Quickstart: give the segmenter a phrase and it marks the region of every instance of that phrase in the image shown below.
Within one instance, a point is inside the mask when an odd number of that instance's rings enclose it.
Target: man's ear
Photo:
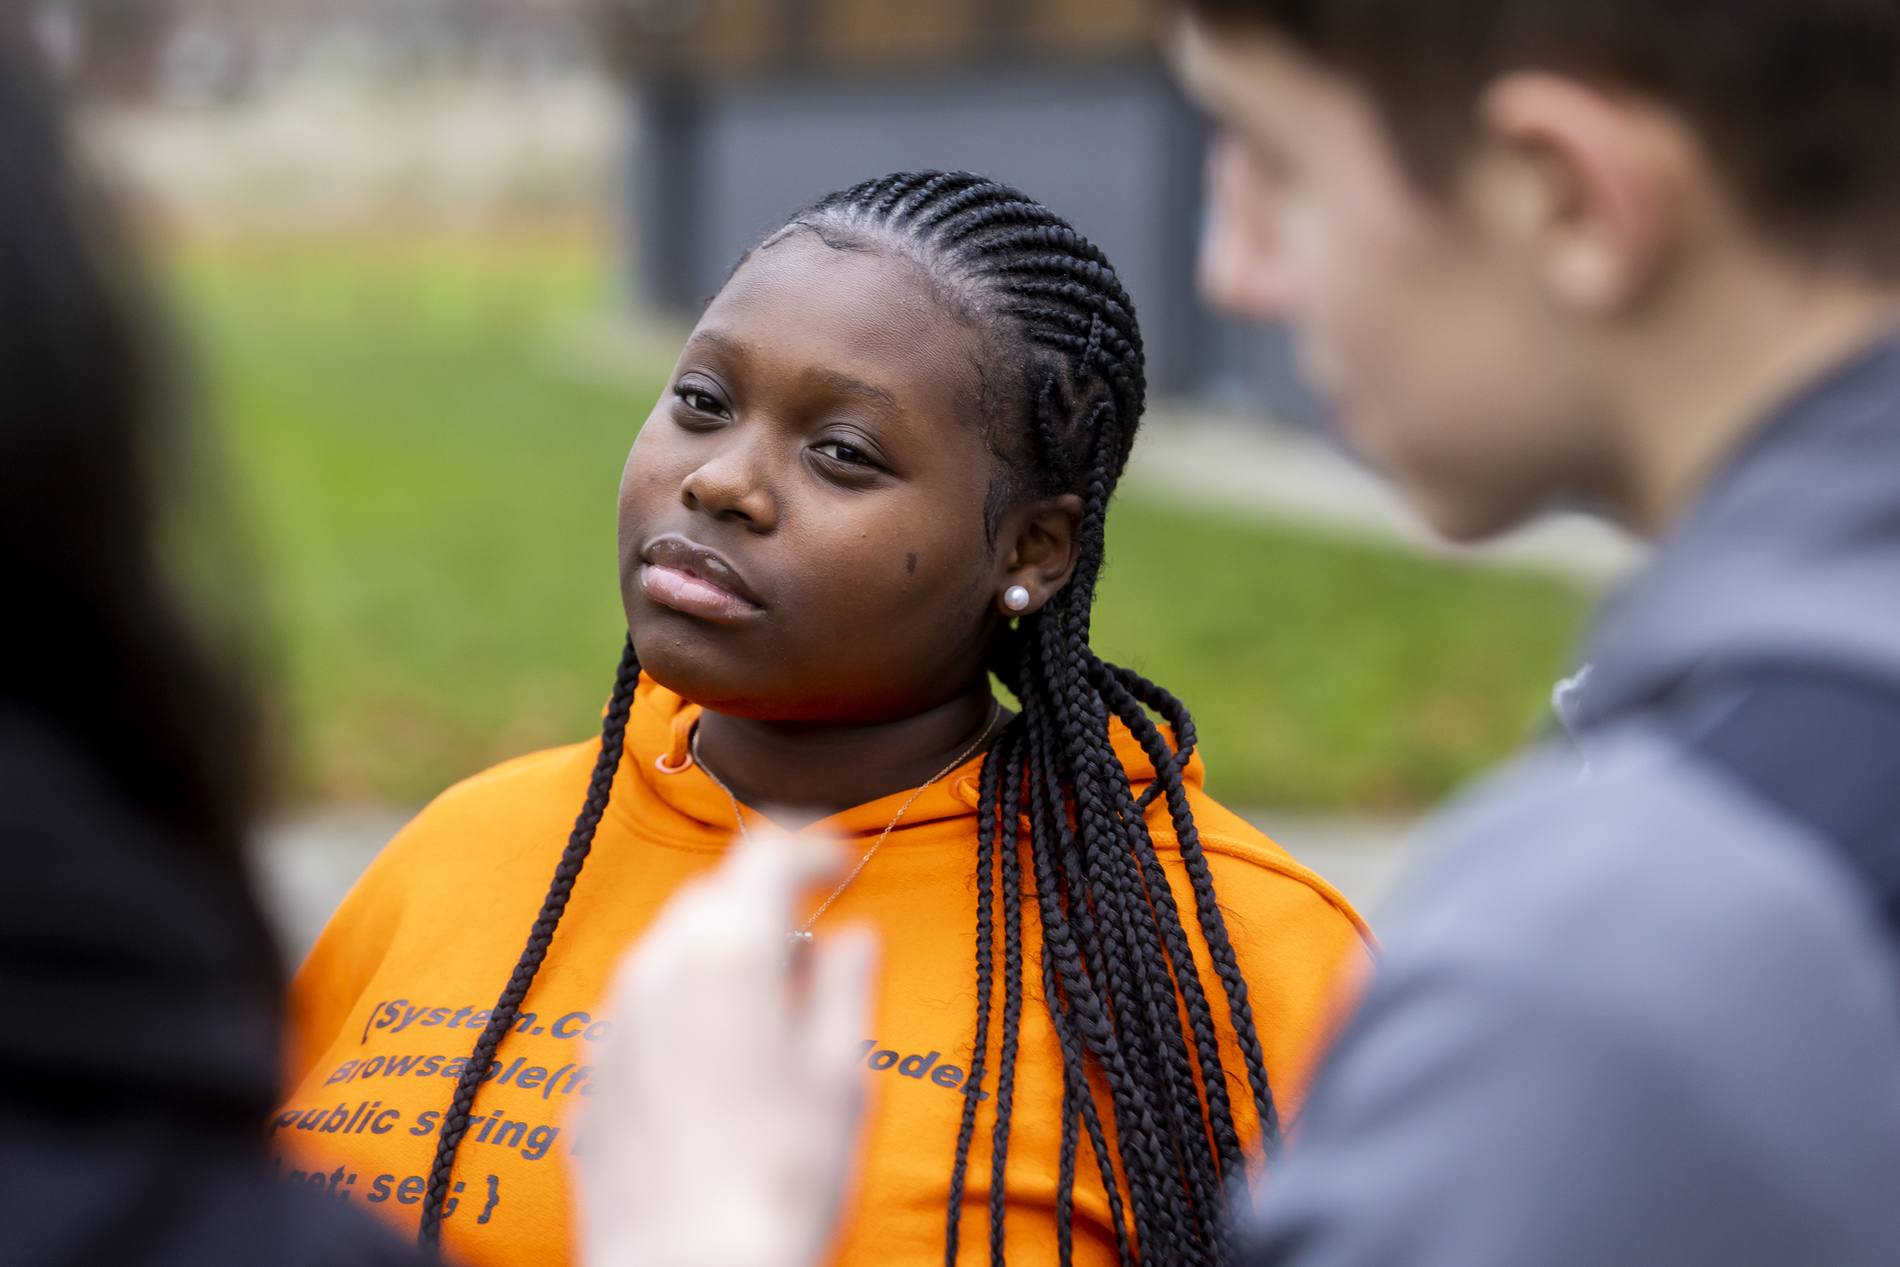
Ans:
[[[1206,218],[1197,263],[1196,286],[1206,303],[1229,315],[1256,322],[1283,319],[1292,308],[1296,290],[1276,219],[1277,191],[1240,138],[1224,132],[1210,143],[1206,164]]]
[[[1546,294],[1564,308],[1600,316],[1622,311],[1639,302],[1664,269],[1690,207],[1698,161],[1690,137],[1676,117],[1631,96],[1548,72],[1525,71],[1504,75],[1484,93],[1477,110],[1482,141],[1466,187],[1478,220],[1508,248],[1528,256]]]
[[[1006,616],[1023,616],[1039,610],[1068,583],[1077,561],[1083,502],[1077,494],[1065,494],[1032,502],[1006,513],[1000,525],[997,580],[994,601]]]

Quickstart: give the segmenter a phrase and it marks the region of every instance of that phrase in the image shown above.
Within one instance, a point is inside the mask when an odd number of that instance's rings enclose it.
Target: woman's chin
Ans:
[[[757,679],[757,666],[723,665],[711,648],[664,637],[652,637],[634,642],[643,674],[656,684],[688,702],[725,715],[764,720],[777,718],[781,711],[773,707],[773,692]]]

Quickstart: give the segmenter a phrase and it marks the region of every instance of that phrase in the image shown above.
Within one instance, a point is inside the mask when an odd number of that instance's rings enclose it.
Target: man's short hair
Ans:
[[[1404,161],[1425,188],[1441,187],[1470,138],[1476,101],[1488,83],[1515,69],[1544,69],[1649,98],[1682,115],[1701,137],[1737,203],[1767,236],[1811,258],[1882,275],[1900,273],[1900,0],[1176,0],[1214,29],[1262,28],[1365,85],[1381,109]]]

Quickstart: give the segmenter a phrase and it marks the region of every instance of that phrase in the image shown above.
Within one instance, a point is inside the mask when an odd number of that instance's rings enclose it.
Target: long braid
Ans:
[[[1170,1143],[1175,1163],[1191,1172],[1191,1182],[1204,1190],[1220,1188],[1220,1163],[1239,1154],[1209,1012],[1178,919],[1170,920],[1172,900],[1146,832],[1132,809],[1126,778],[1107,740],[1107,707],[1098,695],[1087,690],[1086,666],[1096,660],[1085,643],[1093,580],[1098,571],[1109,489],[1105,466],[1114,435],[1098,425],[1083,509],[1078,581],[1056,599],[1043,639],[1052,656],[1062,656],[1070,669],[1065,675],[1077,709],[1089,713],[1088,724],[1064,728],[1075,758],[1084,805],[1095,802],[1095,834],[1122,837],[1122,848],[1092,849],[1088,858],[1095,891],[1107,896],[1106,907],[1136,969],[1135,983],[1147,1032],[1159,1031],[1180,993],[1194,1031],[1207,1103],[1203,1105],[1185,1052],[1176,1044],[1158,1044],[1155,1055],[1172,1091],[1165,1099],[1173,1121]],[[1204,1243],[1219,1236],[1219,1220],[1204,1209],[1185,1207],[1178,1214],[1185,1242],[1174,1256],[1186,1261],[1202,1261]],[[1220,1158],[1210,1158],[1202,1138],[1204,1112],[1212,1121]],[[1140,911],[1160,906],[1164,918],[1143,920]],[[1101,422],[1106,405],[1098,405],[1091,424]],[[1073,636],[1063,637],[1061,624],[1078,627]],[[1134,894],[1133,902],[1119,898],[1122,892]]]
[[[608,803],[615,774],[619,767],[640,667],[630,640],[624,648],[602,729],[600,748],[583,804],[519,958],[461,1072],[442,1123],[420,1215],[419,1243],[426,1248],[437,1248],[457,1150],[467,1130],[478,1089],[486,1079],[502,1039],[515,1024],[523,1002],[539,970],[593,842],[594,836]]]
[[[974,1048],[965,1085],[965,1098],[956,1146],[947,1213],[946,1264],[956,1263],[968,1157],[974,1135],[978,1102],[975,1092],[981,1088],[987,1055],[993,981],[993,937],[992,910],[998,816],[997,801],[1002,764],[986,760],[979,782],[977,874],[977,924],[975,958],[977,989],[976,1029]],[[997,742],[998,749],[1012,742],[1011,729],[1019,724],[1013,721]]]
[[[1020,812],[1012,812],[1011,801],[1020,806],[1023,771],[1021,755],[1014,743],[1004,759],[1004,783],[1011,793],[1005,804],[1001,824],[999,882],[1004,912],[1004,1004],[991,1154],[990,1221],[992,1263],[1004,1262],[1005,1179],[1011,1117],[1014,1103],[1015,1067],[1023,1002],[1022,901],[1020,842]]]
[[[1241,1148],[1228,1100],[1213,1016],[1193,965],[1193,959],[1171,890],[1162,878],[1151,841],[1142,827],[1138,808],[1124,783],[1109,786],[1116,799],[1114,815],[1123,826],[1128,851],[1113,856],[1135,863],[1141,892],[1159,911],[1155,925],[1163,940],[1174,989],[1180,993],[1194,1037],[1207,1117],[1216,1148],[1212,1181],[1220,1184],[1224,1172],[1240,1160]],[[1140,738],[1157,770],[1171,763],[1176,755],[1166,748],[1154,726],[1117,679],[1108,676],[1108,666],[1084,648],[1078,652],[1084,662],[1083,672],[1102,692],[1108,708]],[[1184,819],[1196,854],[1198,847],[1190,813]],[[1208,1160],[1196,1149],[1189,1154],[1191,1165]],[[1183,1074],[1177,1064],[1175,1074],[1178,1084]],[[1224,923],[1218,937],[1225,941]],[[1209,925],[1203,917],[1204,936]]]
[[[1179,1239],[1177,1186],[1154,1181],[1174,1169],[1155,1104],[1154,1082],[1140,1025],[1130,1025],[1142,1002],[1135,995],[1135,968],[1124,953],[1110,953],[1107,947],[1123,945],[1118,888],[1071,870],[1067,909],[1085,928],[1089,960],[1058,955],[1066,999],[1083,1016],[1089,1048],[1107,1074],[1142,1252],[1165,1262]],[[1067,781],[1076,825],[1041,835],[1033,844],[1069,863],[1084,858],[1088,836],[1099,833],[1101,826],[1090,768],[1074,769],[1071,762]],[[1062,737],[1075,735],[1082,719],[1073,712],[1063,690],[1047,690],[1052,707],[1042,712],[1052,804],[1061,805],[1064,773],[1058,765]],[[1053,616],[1046,616],[1040,627],[1054,634]],[[1046,936],[1051,913],[1046,902],[1043,911]]]
[[[1235,959],[1224,916],[1215,896],[1212,878],[1179,776],[1156,780],[1153,788],[1163,789],[1196,899],[1197,913],[1228,1002],[1231,1024],[1241,1047],[1265,1147],[1271,1156],[1280,1144],[1280,1123],[1251,1009],[1247,985]],[[1185,706],[1167,691],[1132,671],[1098,661],[1099,681],[1117,702],[1117,710],[1153,761],[1176,765],[1192,747],[1196,730]],[[1144,705],[1161,714],[1175,731],[1179,751],[1170,753],[1165,740],[1143,710]]]
[[[1119,1043],[1149,1108],[1145,1115],[1153,1120],[1147,1171],[1154,1176],[1170,1176],[1183,1165],[1179,1070],[1167,1067],[1171,1044],[1151,1040],[1170,1029],[1157,992],[1159,948],[1139,936],[1133,904],[1148,900],[1137,881],[1131,885],[1119,823],[1111,817],[1100,763],[1092,753],[1077,761],[1078,750],[1086,752],[1095,719],[1077,689],[1073,673],[1062,672],[1058,711],[1061,738],[1068,748],[1077,825],[1088,890],[1106,951],[1101,957],[1102,974]],[[1171,1262],[1194,1252],[1195,1224],[1180,1183],[1160,1182],[1154,1187],[1154,1227],[1144,1239],[1144,1255]],[[1045,661],[1061,665],[1071,647],[1056,619],[1043,620]]]
[[[1021,984],[1021,886],[1016,823],[1026,816],[1044,994],[1063,1063],[1056,1241],[1062,1263],[1072,1259],[1073,1190],[1083,1138],[1096,1152],[1122,1261],[1227,1263],[1234,1255],[1224,1218],[1225,1186],[1243,1160],[1212,1003],[1202,984],[1202,959],[1219,981],[1260,1128],[1270,1147],[1278,1138],[1278,1119],[1248,996],[1187,797],[1186,770],[1196,740],[1192,718],[1178,700],[1140,676],[1102,661],[1089,649],[1090,612],[1104,557],[1107,504],[1130,454],[1146,398],[1142,339],[1132,303],[1104,254],[1053,213],[1014,189],[967,173],[912,172],[866,182],[813,204],[781,231],[818,230],[826,241],[908,254],[944,285],[946,299],[996,343],[1002,363],[1020,366],[1020,380],[987,420],[1010,485],[991,508],[1024,497],[1080,493],[1083,505],[1070,584],[1000,641],[994,666],[1023,709],[985,761],[979,807],[976,1044],[954,1156],[945,1263],[958,1260],[958,1226],[981,1081],[994,1071],[997,1109],[991,1144],[991,1262],[1004,1260],[1004,1189]],[[1155,773],[1138,797],[1109,734],[1117,721],[1133,735]],[[1168,881],[1164,861],[1178,856],[1193,893],[1200,959]],[[1178,847],[1158,850],[1146,814],[1156,801],[1164,804]],[[1005,973],[998,1068],[988,1060],[997,971]],[[1098,1104],[1091,1072],[1100,1075],[1107,1105]],[[1000,906],[1003,954],[995,955]],[[1113,1144],[1102,1109],[1112,1110]]]
[[[1043,930],[1046,998],[1050,1000],[1051,1020],[1064,1054],[1064,1098],[1080,1111],[1107,1195],[1121,1262],[1133,1262],[1133,1253],[1117,1177],[1098,1109],[1086,1078],[1085,1053],[1094,1054],[1107,1079],[1124,1137],[1146,1126],[1126,1109],[1128,1075],[1088,973],[1087,960],[1070,925],[1073,919],[1091,958],[1102,958],[1085,900],[1068,901],[1069,895],[1082,892],[1080,881],[1064,875],[1074,850],[1039,846],[1031,849]],[[1033,842],[1057,840],[1069,835],[1068,817],[1054,760],[1053,723],[1036,704],[1041,692],[1023,693],[1022,698],[1043,773],[1031,786]],[[1128,1197],[1137,1232],[1151,1221],[1148,1190],[1131,1182]],[[1072,1210],[1073,1157],[1058,1168],[1067,1177],[1057,1199],[1059,1210]],[[1080,1022],[1083,1032],[1076,1036],[1071,1027]]]
[[[1053,759],[1053,724],[1040,706],[1041,689],[1019,678],[1021,656],[1012,656],[1003,677],[1025,704],[1024,721],[1029,724],[1033,768],[1028,783],[1033,841],[1061,841],[1056,849],[1038,848],[1032,852],[1044,928],[1042,955],[1045,997],[1051,1001],[1049,1016],[1064,1058],[1063,1139],[1059,1156],[1057,1206],[1059,1251],[1065,1264],[1069,1261],[1078,1122],[1086,1128],[1104,1186],[1121,1263],[1133,1262],[1125,1209],[1096,1104],[1088,1091],[1085,1056],[1089,1046],[1073,1031],[1073,1006],[1066,1004],[1061,979],[1066,974],[1086,979],[1088,958],[1101,958],[1085,900],[1069,905],[1065,895],[1081,889],[1069,879],[1067,867],[1073,856],[1073,834],[1066,810],[1060,774]],[[1117,1094],[1118,1052],[1111,1051],[1108,1069],[1112,1095]],[[1079,937],[1084,948],[1080,956],[1069,953],[1073,938]],[[1052,860],[1052,854],[1061,857],[1060,869]]]

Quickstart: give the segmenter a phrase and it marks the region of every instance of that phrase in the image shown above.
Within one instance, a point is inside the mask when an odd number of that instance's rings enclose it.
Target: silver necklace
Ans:
[[[925,790],[959,767],[975,753],[989,737],[1001,714],[1001,705],[994,699],[985,724],[974,740],[944,767],[914,790],[850,872],[803,923],[788,934],[788,940],[795,945],[811,941],[813,926],[858,877],[876,854],[912,805]],[[699,728],[696,722],[687,747],[693,761],[729,799],[741,840],[750,840],[741,805],[734,793],[701,758],[698,749]]]

